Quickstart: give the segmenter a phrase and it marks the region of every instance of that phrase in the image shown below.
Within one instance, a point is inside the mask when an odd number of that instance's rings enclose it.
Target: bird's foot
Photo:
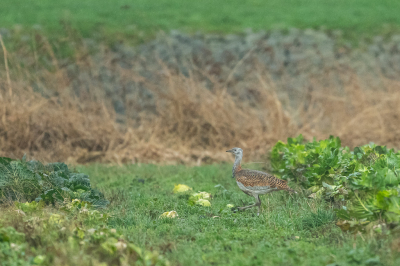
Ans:
[[[256,205],[248,205],[250,206],[238,207],[237,207],[239,211],[248,209],[253,207]]]

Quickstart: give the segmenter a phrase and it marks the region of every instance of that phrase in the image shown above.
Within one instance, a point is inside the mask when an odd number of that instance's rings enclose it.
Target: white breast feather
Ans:
[[[264,186],[246,187],[241,183],[237,181],[237,183],[239,187],[242,191],[244,191],[248,192],[252,194],[266,194],[273,191],[277,190],[277,188],[270,188],[270,186]]]

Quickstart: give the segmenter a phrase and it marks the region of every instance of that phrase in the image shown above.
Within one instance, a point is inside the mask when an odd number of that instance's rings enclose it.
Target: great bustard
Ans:
[[[258,206],[258,216],[260,212],[261,203],[259,195],[269,193],[275,191],[284,190],[297,193],[287,185],[287,181],[279,179],[267,173],[255,170],[243,169],[241,167],[241,162],[243,155],[243,150],[240,148],[233,148],[227,151],[235,155],[235,160],[232,171],[232,177],[235,178],[238,185],[241,190],[248,195],[254,197],[256,201],[255,204],[243,207],[238,207],[239,210],[243,210],[257,206]]]

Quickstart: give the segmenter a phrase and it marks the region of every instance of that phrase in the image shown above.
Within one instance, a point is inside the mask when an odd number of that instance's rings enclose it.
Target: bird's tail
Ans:
[[[296,193],[298,192],[292,189],[288,186],[287,185],[285,189],[284,187],[284,190],[294,193],[298,194]]]
[[[295,190],[291,189],[288,185],[288,181],[286,180],[276,179],[278,180],[277,185],[278,189],[285,190],[290,192],[297,193]]]

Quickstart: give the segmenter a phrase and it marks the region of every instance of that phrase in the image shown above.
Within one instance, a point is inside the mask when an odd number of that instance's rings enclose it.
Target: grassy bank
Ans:
[[[57,35],[61,28],[61,21],[67,22],[80,31],[83,36],[92,36],[94,32],[100,33],[114,37],[119,35],[135,37],[149,35],[159,30],[181,29],[190,32],[200,30],[208,32],[238,32],[248,28],[256,30],[267,30],[275,28],[283,29],[292,27],[301,28],[318,28],[323,26],[329,29],[342,29],[347,37],[354,38],[361,36],[372,36],[399,30],[400,20],[398,13],[400,6],[399,1],[387,0],[378,1],[370,0],[327,0],[323,1],[317,0],[271,0],[267,1],[259,0],[246,1],[234,0],[230,1],[218,0],[191,1],[179,0],[122,0],[110,1],[102,0],[98,1],[92,0],[81,1],[73,0],[61,0],[56,2],[49,0],[36,1],[12,0],[3,0],[0,4],[0,27],[12,27],[17,24],[30,29],[34,25],[41,25],[48,33]]]

